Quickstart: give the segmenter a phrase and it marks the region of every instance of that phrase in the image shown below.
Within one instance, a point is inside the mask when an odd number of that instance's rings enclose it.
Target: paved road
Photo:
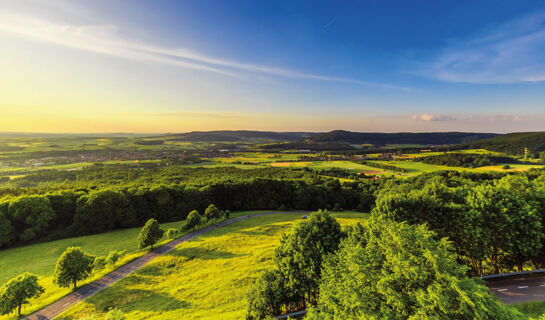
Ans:
[[[541,300],[541,301],[545,300],[545,277],[537,277],[518,277],[513,279],[498,280],[487,282],[486,284],[492,292],[496,294],[503,302],[508,304]]]
[[[243,216],[223,221],[211,226],[206,227],[188,234],[173,241],[121,267],[99,279],[82,287],[40,310],[23,319],[34,320],[45,320],[54,318],[71,307],[103,290],[117,281],[127,276],[147,264],[155,258],[171,251],[183,242],[190,240],[198,236],[220,227],[251,218],[262,216],[278,214],[304,214],[307,212],[267,212]]]

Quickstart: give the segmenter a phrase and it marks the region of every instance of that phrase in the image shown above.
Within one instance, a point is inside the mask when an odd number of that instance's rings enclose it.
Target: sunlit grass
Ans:
[[[0,259],[2,271],[0,275],[0,284],[24,272],[30,272],[39,276],[39,282],[46,290],[42,296],[31,301],[31,305],[23,308],[25,314],[31,313],[57,300],[72,291],[70,289],[61,289],[52,283],[52,276],[57,259],[68,246],[80,246],[85,251],[95,256],[105,255],[114,250],[126,250],[128,255],[116,265],[118,267],[148,252],[148,250],[138,250],[136,241],[140,228],[131,228],[99,234],[65,239],[4,250],[0,251]],[[180,230],[185,224],[185,220],[176,222],[161,224],[162,229],[173,228]],[[78,284],[80,287],[113,270],[109,268]],[[235,217],[257,212],[258,211],[234,213],[231,217]],[[164,238],[160,244],[164,244],[172,240]],[[0,316],[1,320],[14,318]]]
[[[177,249],[103,291],[72,308],[58,318],[61,319],[76,319],[91,314],[103,315],[110,308],[117,307],[127,314],[127,319],[243,319],[245,314],[245,295],[248,288],[261,271],[272,266],[272,257],[281,235],[300,219],[300,215],[286,215],[260,217],[242,221],[213,231],[192,241],[181,244]],[[360,213],[334,213],[342,225],[352,224],[365,219],[368,215]]]

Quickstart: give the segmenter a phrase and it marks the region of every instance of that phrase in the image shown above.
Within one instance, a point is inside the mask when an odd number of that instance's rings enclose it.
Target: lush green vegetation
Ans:
[[[130,319],[154,319],[177,318],[183,314],[184,319],[217,319],[219,314],[224,319],[243,319],[246,312],[246,295],[249,288],[261,271],[268,269],[272,262],[275,249],[281,241],[281,235],[302,219],[300,214],[281,214],[244,220],[212,231],[198,238],[180,245],[176,250],[155,260],[145,267],[96,295],[79,304],[60,316],[59,319],[76,319],[91,314],[104,315],[111,307],[117,307]],[[367,214],[345,212],[332,214],[343,227],[358,222],[363,222]]]
[[[460,167],[465,167],[472,168],[495,165],[500,163],[505,164],[512,164],[519,163],[519,161],[511,157],[505,157],[495,156],[484,154],[458,153],[445,153],[440,155],[434,155],[421,158],[419,160],[427,164],[431,164],[447,166]]]
[[[520,133],[511,133],[475,142],[465,145],[466,147],[475,148],[480,148],[509,154],[522,156],[525,152],[525,148],[528,148],[530,155],[537,159],[539,153],[545,151],[545,132],[522,132]]]

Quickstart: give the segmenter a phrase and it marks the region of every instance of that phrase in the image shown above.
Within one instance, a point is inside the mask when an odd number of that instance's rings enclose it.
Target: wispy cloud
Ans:
[[[426,113],[419,115],[413,115],[409,118],[412,120],[423,121],[450,121],[459,120],[458,118],[450,115],[433,114],[429,114]]]
[[[413,88],[339,77],[335,77],[302,72],[290,69],[253,64],[212,57],[183,48],[168,48],[131,40],[122,37],[118,31],[118,27],[114,25],[78,25],[55,22],[42,18],[38,18],[18,13],[0,12],[0,31],[33,40],[65,46],[126,59],[165,64],[185,68],[210,72],[232,77],[245,77],[252,73],[294,79],[302,79],[337,82],[388,89],[393,89],[409,91]]]
[[[545,12],[538,12],[480,32],[464,40],[458,41],[448,46],[436,57],[431,61],[427,62],[422,73],[430,77],[449,82],[496,84],[545,81]]]

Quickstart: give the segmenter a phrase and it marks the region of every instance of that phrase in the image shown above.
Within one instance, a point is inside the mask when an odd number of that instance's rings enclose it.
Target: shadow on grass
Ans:
[[[117,308],[126,313],[137,311],[150,311],[161,312],[182,309],[186,309],[190,307],[189,303],[172,297],[166,294],[142,289],[131,289],[123,288],[110,293],[110,297],[103,297],[100,299],[88,299],[87,302],[93,305],[97,311],[106,312],[113,308]]]
[[[292,225],[268,225],[270,226],[265,226],[261,227],[242,230],[238,231],[237,233],[238,233],[251,236],[263,236],[270,235],[270,236],[278,234],[282,232],[287,232],[291,226]]]
[[[189,260],[196,258],[205,260],[228,259],[239,257],[248,255],[246,254],[236,254],[229,252],[210,249],[198,247],[193,247],[189,248],[178,249],[168,254],[177,257],[183,257]]]

